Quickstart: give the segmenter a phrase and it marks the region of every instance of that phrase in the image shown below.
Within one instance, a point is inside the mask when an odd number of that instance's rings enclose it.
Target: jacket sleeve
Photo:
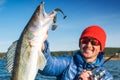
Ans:
[[[63,72],[68,66],[70,62],[70,60],[73,58],[70,56],[51,56],[49,48],[49,45],[47,41],[45,41],[45,48],[43,52],[44,55],[47,60],[47,63],[45,67],[42,72],[44,75],[57,76],[61,75]]]

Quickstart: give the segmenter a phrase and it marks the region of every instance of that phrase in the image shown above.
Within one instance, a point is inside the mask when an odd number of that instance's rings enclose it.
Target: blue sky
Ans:
[[[41,1],[44,1],[45,3],[45,9],[47,13],[51,12],[52,11],[56,8],[58,8],[62,9],[65,15],[67,15],[67,17],[64,21],[63,19],[63,15],[60,13],[58,13],[57,18],[57,24],[58,26],[56,30],[54,31],[49,30],[49,35],[48,39],[50,46],[51,51],[66,51],[79,49],[78,45],[78,41],[81,34],[84,29],[88,26],[93,25],[98,25],[103,27],[107,34],[107,38],[106,47],[120,47],[120,0],[0,0],[0,52],[5,52],[9,49],[8,48],[12,43],[13,42],[18,39],[21,34],[21,33],[28,22],[37,6],[39,5]]]

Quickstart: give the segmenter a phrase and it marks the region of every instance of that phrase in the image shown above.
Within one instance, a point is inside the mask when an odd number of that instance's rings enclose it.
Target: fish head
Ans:
[[[34,45],[34,42],[36,46],[39,42],[39,44],[43,43],[45,36],[48,35],[47,33],[50,26],[53,22],[54,18],[56,15],[57,11],[53,10],[52,12],[48,13],[47,14],[44,8],[44,2],[41,2],[41,3],[36,9],[31,19],[30,18],[30,22],[27,24],[29,24],[28,27],[29,32],[31,33],[30,36],[28,36],[29,41],[31,41],[31,45]]]
[[[34,36],[38,36],[39,34],[39,36],[44,34],[47,33],[50,26],[52,24],[55,17],[57,13],[57,11],[53,10],[52,12],[48,13],[46,13],[44,6],[44,2],[41,2],[41,3],[36,9],[30,20],[30,23],[29,21],[28,25],[30,28],[29,27],[30,31],[32,31],[34,35]]]
[[[63,19],[67,18],[66,17],[61,9],[57,8],[52,11],[53,12],[47,13],[46,12],[44,6],[44,2],[41,2],[41,3],[37,8],[34,13],[31,20],[30,24],[32,24],[32,26],[40,27],[43,28],[41,27],[46,27],[48,29],[53,22],[55,24],[52,26],[52,30],[55,30],[57,26],[55,25],[56,21],[56,15],[59,11],[60,12],[64,15],[64,18]]]
[[[46,13],[44,6],[44,2],[41,2],[41,3],[37,8],[34,14],[34,18],[36,18],[32,20],[34,20],[34,24],[38,26],[39,24],[39,27],[43,27],[47,26],[48,27],[52,24],[53,20],[56,15],[57,12],[55,11],[50,12],[52,13]]]

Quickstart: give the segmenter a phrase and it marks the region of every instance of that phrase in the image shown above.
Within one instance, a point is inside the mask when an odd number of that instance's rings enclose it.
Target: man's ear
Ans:
[[[100,53],[103,52],[100,48],[100,52],[99,50]]]

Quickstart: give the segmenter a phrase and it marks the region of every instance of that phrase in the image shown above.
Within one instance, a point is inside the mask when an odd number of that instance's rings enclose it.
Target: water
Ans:
[[[7,73],[7,71],[5,67],[6,65],[6,60],[1,60],[0,58],[0,80],[8,80],[11,75],[12,74]]]
[[[113,75],[114,79],[115,80],[120,80],[120,60],[115,60],[117,61],[109,61],[105,64],[106,70],[107,68],[109,72]]]
[[[115,80],[120,80],[120,66],[119,68],[120,64],[120,60],[115,60],[117,61],[109,61],[105,64],[106,70],[107,68],[112,75],[113,75],[114,79]],[[5,67],[6,65],[6,60],[2,59],[1,61],[0,59],[0,80],[8,80],[11,75],[12,74],[7,73],[7,71]],[[43,76],[39,74],[38,75],[36,78],[36,80],[55,80],[55,77],[49,77]]]
[[[12,75],[11,74],[7,72],[6,67],[6,60],[4,59],[0,59],[0,80],[9,80]],[[37,75],[35,80],[56,80],[56,77],[48,76],[47,77],[42,75],[40,73],[38,74]]]

